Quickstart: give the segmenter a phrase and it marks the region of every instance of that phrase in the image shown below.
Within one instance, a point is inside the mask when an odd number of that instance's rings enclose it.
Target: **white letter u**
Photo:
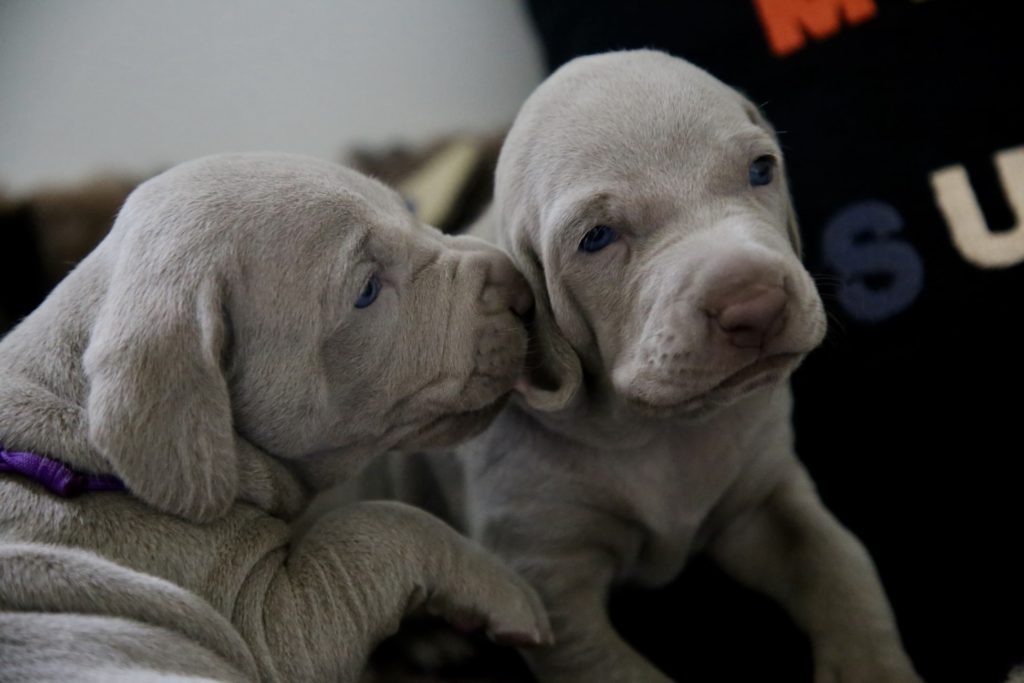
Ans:
[[[1015,217],[1015,225],[1008,231],[993,232],[989,230],[964,167],[958,164],[940,169],[931,173],[930,180],[938,206],[946,220],[954,244],[967,261],[982,268],[1006,268],[1024,261],[1024,145],[996,153],[994,159],[1001,185]]]

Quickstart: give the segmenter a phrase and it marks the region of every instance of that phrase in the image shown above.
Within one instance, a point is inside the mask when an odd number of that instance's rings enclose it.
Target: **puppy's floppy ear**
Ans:
[[[554,318],[544,270],[540,260],[524,231],[520,230],[510,241],[508,248],[514,262],[530,284],[535,300],[534,318],[530,326],[530,337],[525,371],[526,383],[521,389],[529,406],[537,411],[550,412],[562,410],[570,406],[582,386],[582,369],[578,355],[561,333]]]
[[[239,484],[228,388],[221,366],[227,342],[221,287],[209,270],[188,259],[146,260],[158,247],[127,249],[122,247],[83,358],[89,385],[87,408],[90,443],[104,455],[132,493],[158,509],[196,521],[210,520],[224,514],[236,496]]]

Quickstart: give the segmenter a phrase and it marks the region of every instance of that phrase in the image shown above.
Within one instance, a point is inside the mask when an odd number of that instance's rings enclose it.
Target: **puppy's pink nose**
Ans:
[[[527,281],[505,257],[494,259],[488,264],[486,280],[481,295],[481,300],[487,311],[496,313],[507,310],[511,310],[521,317],[525,317],[533,308],[534,302],[531,289]]]
[[[788,298],[783,288],[778,286],[753,285],[731,294],[727,300],[720,303],[717,323],[731,344],[740,348],[760,348],[767,341],[780,333],[785,323],[784,313]]]

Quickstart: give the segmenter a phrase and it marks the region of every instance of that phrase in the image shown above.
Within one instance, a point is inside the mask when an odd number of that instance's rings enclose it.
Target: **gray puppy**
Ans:
[[[488,431],[462,449],[461,470],[437,477],[447,485],[445,507],[474,536],[507,560],[540,590],[555,629],[556,647],[527,654],[541,682],[662,682],[668,679],[618,637],[605,612],[608,590],[622,582],[658,587],[674,579],[693,554],[704,551],[737,580],[778,600],[812,639],[817,683],[917,683],[875,570],[863,546],[827,512],[794,452],[788,376],[825,335],[826,323],[819,295],[799,259],[798,235],[776,135],[751,103],[704,71],[662,53],[638,50],[577,59],[557,71],[526,101],[500,153],[493,212],[480,228],[508,252],[529,280],[536,298],[536,347],[526,363],[532,371],[517,402],[505,409]],[[426,501],[411,481],[422,473],[409,469],[391,488]],[[434,468],[451,467],[444,460],[427,461]]]
[[[527,584],[437,519],[400,503],[362,503],[324,515],[298,539],[287,521],[304,508],[308,491],[351,476],[380,451],[450,445],[481,430],[496,413],[522,367],[527,338],[519,316],[532,305],[528,286],[499,250],[471,238],[449,238],[415,220],[396,193],[362,175],[326,162],[285,155],[221,155],[183,164],[143,184],[130,196],[108,236],[0,347],[0,680],[225,680],[350,681],[357,678],[372,645],[393,631],[406,611],[424,608],[467,627],[485,626],[495,639],[534,644],[551,638],[541,604]]]

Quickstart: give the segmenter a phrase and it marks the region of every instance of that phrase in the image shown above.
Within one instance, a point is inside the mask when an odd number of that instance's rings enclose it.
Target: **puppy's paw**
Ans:
[[[448,675],[457,676],[468,667],[474,667],[497,647],[484,641],[482,635],[469,637],[457,632],[442,620],[434,617],[412,617],[404,620],[399,632],[380,643],[371,658],[371,668],[383,673],[394,674],[428,674],[440,677]]]
[[[499,644],[521,647],[553,644],[553,634],[544,608],[539,597],[528,583],[490,554],[467,543],[454,571],[445,573],[426,600],[424,606],[428,613],[443,618],[459,630],[467,632],[484,629],[490,639]]]
[[[413,633],[399,634],[392,645],[393,649],[400,648],[400,652],[397,656],[402,658],[409,668],[422,672],[435,673],[456,667],[472,659],[477,653],[474,641],[439,625],[431,630],[421,630]]]

